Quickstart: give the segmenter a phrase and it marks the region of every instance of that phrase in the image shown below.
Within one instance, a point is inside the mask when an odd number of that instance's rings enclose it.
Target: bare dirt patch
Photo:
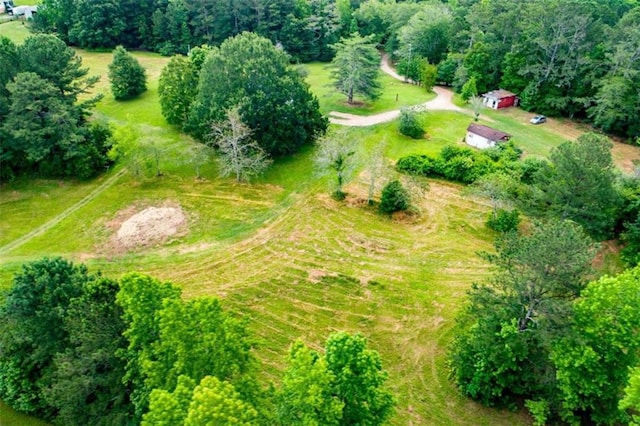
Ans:
[[[184,235],[188,231],[187,217],[183,210],[177,205],[166,205],[162,206],[150,206],[142,208],[138,206],[131,206],[117,213],[115,218],[106,225],[114,232],[107,246],[107,250],[113,252],[120,252],[140,247],[145,247],[165,243],[172,238]]]
[[[612,150],[612,156],[616,165],[625,172],[630,174],[635,172],[637,163],[640,162],[640,149],[636,146],[615,141]]]

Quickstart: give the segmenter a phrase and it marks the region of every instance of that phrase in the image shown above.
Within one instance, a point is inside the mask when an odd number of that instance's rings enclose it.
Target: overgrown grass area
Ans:
[[[134,52],[149,74],[149,90],[139,98],[123,103],[112,100],[105,75],[111,54],[79,51],[92,75],[104,76],[96,91],[106,94],[97,107],[97,116],[120,123],[130,122],[161,148],[163,176],[138,180],[117,168],[89,182],[22,181],[0,186],[0,288],[6,289],[22,263],[56,254],[81,262],[114,278],[133,270],[181,285],[187,298],[205,295],[219,296],[227,307],[246,319],[258,343],[256,353],[263,366],[264,383],[279,382],[290,343],[300,338],[318,350],[331,332],[341,330],[363,333],[381,356],[398,403],[392,425],[523,425],[532,423],[526,414],[485,408],[461,396],[448,379],[445,354],[452,337],[455,314],[464,306],[466,294],[472,283],[487,278],[490,267],[475,254],[479,251],[491,250],[494,234],[483,226],[490,206],[464,195],[462,186],[433,180],[420,182],[428,189],[414,199],[416,214],[387,217],[366,204],[367,183],[365,166],[346,190],[349,195],[344,202],[335,202],[329,195],[328,177],[318,177],[313,168],[313,146],[287,159],[278,159],[266,174],[250,184],[238,184],[229,179],[219,179],[214,164],[205,168],[199,181],[187,159],[192,140],[165,123],[158,106],[157,85],[158,74],[168,59],[151,53]],[[396,123],[347,130],[346,137],[360,141],[358,155],[364,157],[373,145],[385,139],[388,164],[408,154],[437,154],[445,144],[460,144],[472,116],[458,112],[430,111],[421,114],[428,138],[416,141],[398,134]],[[163,244],[126,251],[115,246],[112,239],[122,221],[148,206],[180,206],[188,215],[188,230]],[[403,105],[421,104],[433,96],[414,86],[385,80],[385,95],[378,102],[357,111],[341,104],[342,95],[331,95],[325,84],[328,73],[321,64],[310,64],[309,81],[325,112],[335,110],[368,114],[397,108],[395,94]],[[527,125],[525,116],[514,112],[484,111],[483,123],[514,134],[515,141],[529,153],[543,155],[567,136],[562,123],[544,127]],[[61,215],[65,215],[56,225],[13,249],[2,253],[2,247]],[[27,424],[11,412],[0,405],[0,424]],[[74,211],[72,207],[101,187],[103,191]],[[11,37],[18,41],[22,35],[18,32]]]

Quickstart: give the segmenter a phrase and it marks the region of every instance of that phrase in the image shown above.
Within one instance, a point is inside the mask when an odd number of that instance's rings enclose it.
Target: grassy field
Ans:
[[[36,181],[14,183],[0,187],[0,288],[9,288],[11,277],[22,263],[47,255],[63,255],[115,278],[129,271],[140,271],[183,286],[185,297],[216,295],[237,314],[247,318],[258,343],[256,354],[262,363],[264,381],[279,382],[289,344],[299,338],[318,349],[333,330],[361,331],[381,355],[399,404],[392,425],[524,425],[532,423],[526,414],[487,409],[459,395],[448,379],[445,361],[446,347],[451,340],[454,317],[464,303],[465,293],[472,283],[487,277],[488,266],[475,252],[490,249],[494,235],[483,226],[489,207],[485,202],[465,197],[461,186],[437,181],[420,182],[427,188],[414,201],[419,214],[385,217],[366,205],[366,170],[346,188],[350,195],[343,204],[330,199],[328,180],[314,175],[312,146],[290,158],[276,161],[271,170],[250,185],[219,179],[215,167],[206,167],[203,180],[195,180],[192,168],[178,160],[193,141],[166,125],[161,117],[157,99],[157,77],[167,58],[147,53],[135,53],[150,75],[149,90],[140,98],[124,103],[115,102],[108,92],[106,69],[111,54],[79,51],[92,75],[104,76],[97,90],[106,94],[96,109],[99,116],[120,122],[130,121],[163,148],[164,177],[138,181],[116,169],[89,182]],[[417,142],[399,135],[395,123],[350,130],[347,137],[358,140],[361,156],[382,139],[387,140],[387,160],[390,165],[401,156],[414,153],[436,154],[445,144],[460,144],[471,115],[453,112],[431,111],[422,114],[428,137]],[[178,205],[188,214],[188,232],[163,244],[126,251],[117,248],[111,240],[120,222],[147,206]],[[483,123],[508,131],[529,154],[543,155],[566,138],[576,137],[581,130],[553,121],[547,126],[528,126],[526,113],[514,111],[483,111]],[[396,108],[395,95],[406,104],[422,103],[434,96],[418,88],[385,80],[385,95],[380,101],[358,110],[368,114]],[[321,64],[310,64],[309,81],[320,100],[323,111],[339,110],[353,112],[326,88],[327,72]],[[2,247],[52,220],[57,220],[52,228],[3,253]],[[8,410],[0,405],[0,424],[28,424]],[[20,41],[24,36],[13,23],[0,25],[0,32]],[[74,210],[73,206],[97,190],[102,192]]]
[[[327,113],[334,111],[366,115],[393,110],[426,102],[434,98],[434,94],[416,86],[400,82],[381,72],[379,79],[384,88],[379,99],[374,102],[370,102],[356,97],[354,106],[347,105],[346,96],[338,92],[333,88],[327,64],[321,63],[312,63],[301,66],[308,72],[307,80],[312,87],[320,102],[322,112]]]

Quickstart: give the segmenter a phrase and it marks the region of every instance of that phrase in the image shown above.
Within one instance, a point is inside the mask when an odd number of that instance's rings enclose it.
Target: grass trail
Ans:
[[[89,194],[85,197],[73,205],[51,219],[47,222],[24,235],[1,247],[0,248],[0,255],[4,255],[26,243],[34,238],[43,234],[55,227],[62,221],[67,218],[93,200],[94,200],[107,189],[113,185],[126,171],[122,169],[107,179]]]

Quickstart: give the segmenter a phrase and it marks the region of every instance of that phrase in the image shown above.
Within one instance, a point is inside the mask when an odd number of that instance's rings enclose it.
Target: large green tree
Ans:
[[[595,65],[598,61],[599,52],[596,46],[602,38],[602,26],[589,2],[570,0],[543,0],[530,2],[523,5],[519,21],[520,34],[506,58],[513,66],[505,68],[503,80],[506,88],[521,94],[521,103],[524,108],[550,114],[565,114],[571,116],[578,113],[583,113],[592,101],[594,92],[592,83],[597,77]]]
[[[2,65],[0,80],[0,156],[2,163],[0,178],[27,173],[36,173],[46,176],[69,176],[84,178],[92,176],[107,164],[108,137],[103,137],[97,126],[87,123],[88,111],[100,97],[86,97],[80,101],[80,95],[90,89],[97,81],[97,77],[87,77],[88,69],[82,67],[81,58],[61,40],[54,36],[45,34],[38,34],[27,38],[18,48],[4,38],[0,44],[0,61]]]
[[[52,385],[52,377],[56,370],[55,357],[71,347],[70,332],[66,325],[66,312],[74,299],[82,296],[84,286],[96,278],[91,276],[83,265],[75,265],[61,258],[44,259],[23,265],[22,271],[14,276],[13,285],[0,309],[0,397],[15,409],[51,420],[57,411],[45,401],[44,390]],[[66,398],[76,398],[74,394],[66,394]]]
[[[593,133],[582,134],[575,142],[565,142],[552,151],[550,157],[553,167],[544,169],[538,179],[537,186],[543,195],[541,208],[548,214],[573,220],[583,226],[587,233],[597,239],[605,239],[611,236],[617,220],[621,199],[616,184],[616,173],[611,154],[612,144],[607,137]]]
[[[116,297],[117,304],[122,307],[126,329],[123,334],[127,341],[127,348],[119,352],[119,356],[125,363],[125,375],[122,382],[133,389],[130,397],[135,409],[135,418],[139,422],[148,406],[150,393],[154,389],[147,384],[144,372],[145,363],[154,358],[153,345],[158,341],[160,334],[159,318],[156,313],[162,308],[164,300],[175,300],[179,298],[181,293],[179,288],[168,282],[161,282],[145,275],[135,273],[131,273],[124,276],[120,281],[120,290]]]
[[[393,413],[395,402],[390,392],[385,386],[387,372],[383,370],[381,360],[377,351],[367,348],[367,341],[362,335],[339,332],[333,334],[326,340],[324,356],[308,349],[300,342],[295,343],[291,349],[289,359],[289,368],[285,374],[283,384],[276,397],[278,419],[282,425],[362,425],[373,426],[383,424]]]
[[[640,268],[634,268],[614,277],[606,276],[589,284],[574,305],[574,314],[571,332],[554,346],[551,358],[557,369],[556,375],[558,384],[560,405],[558,409],[566,421],[577,422],[586,414],[595,424],[628,424],[629,418],[626,413],[618,408],[621,397],[631,375],[630,369],[640,364]]]
[[[162,70],[159,81],[158,91],[162,113],[168,123],[182,127],[186,122],[191,104],[197,92],[198,74],[192,61],[191,58],[177,55],[171,58],[168,64]]]
[[[114,51],[112,61],[109,65],[109,77],[111,85],[111,90],[116,100],[124,100],[136,97],[147,90],[146,83],[146,74],[145,70],[135,58],[122,46],[118,46]]]
[[[383,370],[380,356],[377,351],[367,348],[367,340],[360,334],[349,334],[345,332],[339,332],[331,335],[328,339],[325,346],[325,356],[328,369],[335,377],[333,392],[344,405],[342,412],[341,424],[350,425],[358,424],[372,426],[384,424],[394,411],[395,402],[391,392],[384,386],[387,379],[387,372]]]
[[[474,285],[469,294],[469,304],[458,318],[458,329],[449,355],[452,377],[463,393],[488,405],[508,405],[523,397],[534,399],[553,388],[554,372],[549,356],[553,343],[566,334],[571,321],[572,301],[578,297],[585,286],[594,252],[591,241],[576,223],[555,220],[535,226],[530,235],[505,234],[497,239],[495,254],[482,254],[488,261],[497,267],[497,272],[486,283]]]
[[[331,64],[332,71],[331,75],[336,89],[347,96],[347,103],[353,104],[355,95],[361,95],[370,100],[375,100],[380,96],[379,69],[380,58],[371,37],[363,37],[358,34],[354,34],[333,45],[336,54]]]
[[[100,277],[87,282],[80,296],[71,300],[65,312],[64,325],[69,334],[68,345],[65,349],[54,356],[54,371],[51,375],[49,384],[44,390],[44,397],[48,404],[57,410],[55,418],[56,424],[84,426],[90,424],[127,424],[132,414],[132,406],[129,400],[130,389],[121,382],[124,372],[124,362],[115,355],[126,347],[126,342],[122,334],[124,330],[124,322],[122,318],[122,310],[115,302],[116,295],[119,290],[118,282]]]
[[[197,95],[190,112],[188,131],[201,140],[209,133],[211,122],[223,120],[227,110],[238,105],[243,122],[251,128],[256,141],[268,154],[279,155],[292,153],[313,140],[326,129],[327,121],[320,113],[317,99],[311,93],[308,86],[297,71],[290,66],[287,55],[276,47],[268,40],[252,33],[244,33],[222,43],[220,48],[209,53],[203,65]]]
[[[292,345],[289,353],[288,368],[285,372],[282,381],[282,385],[276,396],[277,417],[281,425],[328,426],[337,426],[341,424],[342,412],[344,405],[331,390],[336,377],[329,370],[325,358],[316,352],[306,347],[302,342],[298,341]]]

